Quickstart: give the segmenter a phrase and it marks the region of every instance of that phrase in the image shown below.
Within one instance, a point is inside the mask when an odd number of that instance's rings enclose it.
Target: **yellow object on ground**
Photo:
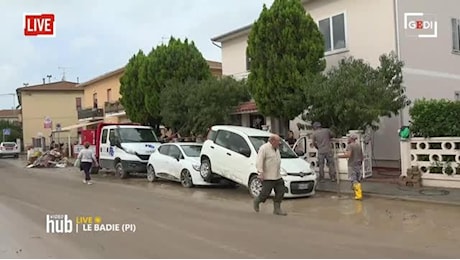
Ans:
[[[355,195],[355,200],[361,200],[362,198],[362,188],[360,183],[354,183],[353,186],[354,191]]]

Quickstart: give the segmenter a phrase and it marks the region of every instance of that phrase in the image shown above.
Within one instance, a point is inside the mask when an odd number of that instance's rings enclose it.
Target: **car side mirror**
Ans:
[[[296,151],[297,156],[299,156],[300,157],[305,155],[305,153],[301,151]]]

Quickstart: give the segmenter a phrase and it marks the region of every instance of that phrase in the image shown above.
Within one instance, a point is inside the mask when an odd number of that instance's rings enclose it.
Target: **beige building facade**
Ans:
[[[25,146],[33,145],[33,138],[45,138],[47,146],[51,141],[51,133],[58,128],[68,125],[74,124],[77,119],[77,109],[79,100],[83,97],[83,90],[76,87],[77,83],[64,81],[56,82],[18,88],[17,91],[19,102],[21,106],[21,112],[23,131],[23,142]],[[70,138],[76,138],[77,134],[76,129],[70,132]]]
[[[340,59],[350,56],[366,60],[373,66],[378,66],[380,55],[394,50],[405,63],[404,76],[404,84],[407,89],[407,94],[411,100],[424,97],[429,98],[435,98],[460,99],[460,0],[445,0],[442,5],[435,1],[425,0],[354,0],[350,1],[340,0],[303,0],[302,2],[306,10],[316,22],[325,39],[326,52],[325,57],[329,68],[337,64]],[[375,162],[374,166],[398,167],[400,158],[399,143],[397,132],[401,125],[409,123],[408,109],[404,109],[400,116],[382,119],[379,130],[373,133],[372,137]],[[233,76],[237,78],[246,78],[249,73],[246,54],[247,40],[251,27],[249,25],[210,39],[221,44],[223,74]],[[422,30],[415,30],[408,26],[410,19],[436,23],[437,37],[419,37],[420,34],[434,34],[434,28],[429,28]],[[290,123],[291,130],[298,134],[297,123],[302,120],[297,118]],[[408,14],[414,14],[419,16],[413,16],[405,20]]]

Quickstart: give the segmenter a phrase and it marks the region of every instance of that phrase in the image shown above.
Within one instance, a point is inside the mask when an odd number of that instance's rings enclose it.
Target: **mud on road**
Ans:
[[[111,176],[95,175],[95,185],[82,184],[82,176],[74,168],[56,169],[25,169],[22,161],[15,159],[0,159],[0,231],[0,258],[228,258],[457,258],[460,253],[458,246],[460,242],[458,221],[460,214],[459,207],[387,200],[371,198],[358,202],[348,198],[336,199],[332,193],[320,193],[311,198],[284,200],[282,207],[290,214],[286,217],[273,216],[271,200],[262,205],[259,213],[253,212],[247,190],[240,188],[202,188],[184,189],[179,184],[165,181],[150,184],[145,178],[135,178],[120,180]],[[71,216],[100,216],[103,223],[135,223],[137,232],[83,232],[67,234],[47,234],[45,228],[45,214],[67,214]]]

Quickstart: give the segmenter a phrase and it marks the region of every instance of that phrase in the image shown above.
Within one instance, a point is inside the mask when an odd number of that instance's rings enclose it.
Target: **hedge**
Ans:
[[[414,137],[460,137],[460,101],[453,101],[442,99],[433,99],[429,100],[423,99],[415,101],[413,106],[410,110],[409,113],[411,117],[411,123],[410,127]]]

